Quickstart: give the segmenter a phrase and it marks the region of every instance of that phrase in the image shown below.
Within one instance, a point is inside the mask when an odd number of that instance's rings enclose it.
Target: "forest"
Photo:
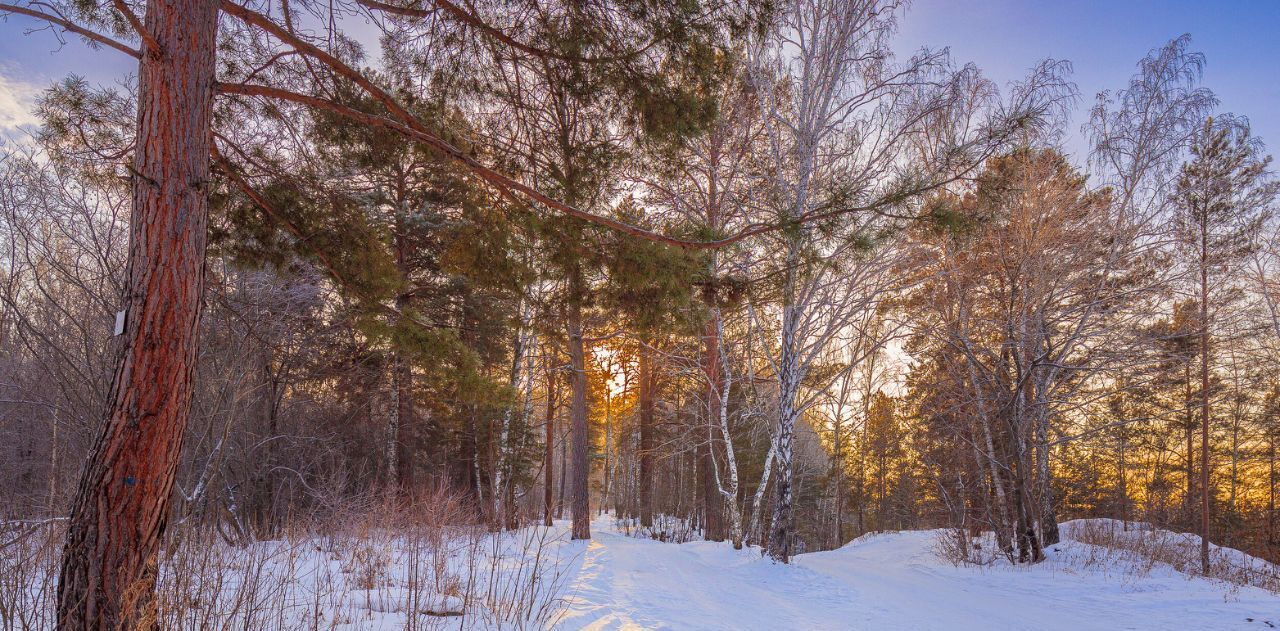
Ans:
[[[1231,580],[1221,550],[1255,559],[1271,573],[1243,581],[1280,594],[1277,449],[1280,433],[1280,179],[1246,112],[1227,112],[1203,76],[1208,61],[1189,35],[1175,36],[1130,62],[1127,82],[1082,95],[1069,60],[1032,61],[1023,78],[1003,85],[943,47],[896,53],[895,35],[912,14],[900,0],[215,0],[5,0],[0,15],[27,20],[29,40],[63,38],[137,61],[136,73],[111,86],[69,75],[40,94],[31,132],[0,147],[0,576],[0,628],[305,628],[296,621],[197,618],[179,603],[192,554],[348,533],[353,559],[371,537],[414,531],[409,557],[463,531],[486,588],[446,587],[394,629],[446,623],[487,589],[484,624],[522,629],[555,625],[541,534],[562,525],[567,543],[619,532],[678,550],[701,540],[781,565],[886,531],[938,530],[938,553],[961,565],[1037,565],[1062,543],[1070,520],[1116,519],[1113,545],[1133,529],[1190,536],[1185,573]],[[494,578],[498,541],[514,542],[533,573]]]

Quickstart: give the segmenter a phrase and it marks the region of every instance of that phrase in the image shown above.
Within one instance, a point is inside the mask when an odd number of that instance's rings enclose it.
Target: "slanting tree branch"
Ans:
[[[276,222],[301,243],[306,244],[307,240],[306,236],[298,226],[272,206],[262,194],[252,187],[214,144],[211,150],[211,156],[222,172],[234,185],[272,220]],[[338,268],[332,263],[324,252],[318,249],[308,247],[333,280],[346,288],[354,288],[353,284],[349,282]]]
[[[148,54],[154,56],[159,56],[163,54],[163,50],[159,44],[147,29],[139,18],[126,4],[123,0],[113,0],[113,4],[117,11],[121,13],[138,34],[142,41],[144,46],[143,50]]]
[[[367,125],[396,132],[410,139],[432,147],[465,166],[478,178],[494,186],[508,199],[523,206],[528,202],[514,194],[518,192],[558,212],[638,238],[670,246],[691,249],[717,249],[760,235],[780,230],[788,226],[813,222],[858,212],[877,212],[908,199],[934,191],[962,178],[958,176],[933,181],[908,190],[891,192],[865,205],[846,206],[794,219],[789,222],[754,223],[725,238],[705,241],[694,241],[675,238],[614,219],[584,211],[559,201],[484,165],[458,148],[429,132],[421,131],[385,117],[367,113],[321,98],[267,86],[235,83],[221,83],[218,88],[221,93],[274,98],[326,110]]]
[[[215,144],[211,146],[211,158],[225,177],[270,219],[281,226],[315,257],[332,281],[342,288],[366,300],[368,304],[383,312],[409,321],[424,328],[432,328],[430,325],[408,315],[401,310],[371,296],[348,278],[333,262],[323,250],[311,246],[305,234],[300,227],[277,209],[256,189],[244,179],[240,172],[221,152]]]
[[[651,48],[659,40],[655,38],[638,49],[621,54],[602,57],[590,57],[564,54],[527,44],[508,35],[501,30],[488,24],[481,18],[449,0],[430,0],[454,20],[476,29],[495,40],[516,50],[538,57],[585,63],[598,63],[625,60],[636,56]],[[370,9],[402,16],[424,19],[435,16],[437,11],[389,4],[374,0],[356,0],[362,5]]]
[[[229,0],[222,0],[223,11],[266,32],[305,55],[322,62],[337,74],[350,80],[385,107],[397,121],[360,111],[325,99],[281,89],[251,84],[220,84],[221,92],[270,97],[322,108],[370,125],[394,131],[435,148],[454,160],[462,163],[476,176],[494,186],[506,197],[519,204],[526,203],[512,192],[518,192],[552,209],[567,215],[645,240],[676,247],[695,249],[714,249],[730,245],[751,237],[779,230],[789,226],[823,220],[846,214],[868,211],[881,212],[908,199],[936,190],[963,178],[963,173],[925,182],[905,190],[892,191],[865,204],[847,206],[772,223],[754,223],[725,238],[705,241],[694,241],[675,238],[614,219],[587,212],[559,201],[488,167],[435,134],[419,119],[365,75],[330,53],[290,32],[267,17]],[[1009,130],[996,130],[992,135],[969,143],[968,149],[984,144],[990,152],[1018,128],[1016,124]]]
[[[132,57],[140,59],[141,55],[140,51],[127,45],[65,19],[61,17],[26,7],[4,3],[0,3],[0,11],[24,15],[42,20],[61,27],[65,30],[78,34],[94,42],[111,47]]]
[[[454,20],[478,30],[490,37],[517,50],[539,57],[553,58],[578,62],[579,59],[558,54],[551,51],[521,42],[485,22],[477,16],[448,0],[431,0],[435,4]],[[428,18],[435,15],[437,11],[388,4],[374,0],[357,0],[360,4],[370,9],[407,17]]]
[[[564,214],[643,239],[672,246],[699,249],[711,249],[734,243],[754,234],[769,231],[769,227],[763,226],[750,233],[740,233],[728,239],[703,242],[681,240],[635,226],[612,218],[596,215],[563,203],[485,166],[456,147],[428,132],[418,130],[381,116],[370,114],[320,98],[266,86],[228,83],[218,85],[222,93],[269,97],[290,101],[336,113],[364,124],[392,131],[437,149],[448,157],[466,166],[475,176],[492,185],[511,200],[521,204],[527,203],[514,194],[515,191]]]
[[[424,126],[389,94],[378,87],[363,74],[328,52],[310,43],[279,25],[267,17],[229,0],[223,0],[221,4],[222,10],[246,23],[257,27],[296,49],[300,52],[322,62],[336,73],[351,80],[384,106],[393,115],[411,127],[421,128],[425,131]]]

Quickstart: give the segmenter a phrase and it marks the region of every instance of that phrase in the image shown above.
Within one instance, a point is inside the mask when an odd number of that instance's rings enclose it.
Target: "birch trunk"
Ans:
[[[972,358],[967,358],[966,363],[969,379],[974,392],[985,451],[985,456],[998,511],[999,522],[994,529],[999,547],[1011,558],[1011,539],[1012,523],[1009,513],[1009,500],[1004,486],[991,425],[991,419],[986,402],[985,391],[982,387]]]
[[[713,307],[711,318],[707,321],[704,333],[704,342],[702,362],[703,376],[707,383],[705,393],[704,440],[700,441],[699,453],[706,516],[704,538],[713,541],[725,540],[723,490],[719,482],[719,471],[716,462],[716,435],[723,387],[721,366],[719,314]]]
[[[725,486],[719,473],[718,465],[713,461],[713,470],[716,474],[716,486],[729,513],[729,536],[736,550],[743,547],[742,516],[738,503],[739,475],[734,446],[728,423],[728,409],[729,393],[732,382],[732,374],[723,344],[723,321],[718,307],[712,309],[712,322],[715,330],[714,347],[713,351],[719,359],[720,376],[717,386],[711,394],[715,395],[715,408],[714,412],[719,431],[720,440],[724,447],[725,461],[729,486]]]
[[[508,466],[507,454],[512,422],[516,405],[513,403],[504,410],[494,464],[492,501],[495,523],[506,526],[508,511],[504,505],[508,496],[505,473]],[[509,383],[512,389],[518,391],[521,385],[526,342],[524,309],[522,303],[518,308],[521,318],[521,323],[513,341],[513,356],[509,379]]]
[[[762,503],[771,479],[774,458],[776,454],[777,446],[776,432],[770,443],[770,448],[766,456],[760,482],[754,495],[752,505],[751,520],[746,532],[746,540],[743,545],[749,545],[751,540],[760,538]]]
[[[781,351],[778,364],[779,372],[779,417],[775,457],[778,469],[778,478],[775,484],[775,501],[768,545],[769,555],[775,560],[787,563],[790,557],[792,507],[793,457],[795,423],[799,413],[795,408],[800,382],[800,370],[796,337],[798,309],[794,299],[795,289],[795,268],[798,244],[791,241],[784,282],[783,313],[783,324],[781,334]]]
[[[1047,395],[1045,393],[1046,386],[1038,382],[1035,386],[1035,406],[1034,410],[1036,449],[1036,475],[1039,504],[1041,540],[1043,546],[1056,545],[1061,540],[1054,507],[1053,496],[1052,471],[1049,465],[1050,448],[1048,433],[1049,420]]]

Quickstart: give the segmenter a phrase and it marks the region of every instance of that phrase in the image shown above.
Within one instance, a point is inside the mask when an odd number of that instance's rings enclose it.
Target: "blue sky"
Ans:
[[[1221,110],[1248,116],[1255,134],[1267,142],[1271,153],[1280,155],[1280,0],[982,0],[916,0],[901,25],[896,47],[901,55],[923,46],[949,47],[955,60],[975,62],[987,76],[1002,84],[1025,75],[1028,68],[1042,58],[1069,59],[1074,67],[1073,78],[1081,94],[1070,131],[1078,137],[1066,143],[1070,151],[1084,146],[1078,134],[1098,91],[1122,88],[1147,52],[1182,34],[1192,34],[1192,48],[1204,53],[1207,59],[1203,82],[1221,98]]]
[[[1208,63],[1203,81],[1221,97],[1223,110],[1249,116],[1255,133],[1272,147],[1280,147],[1280,0],[982,0],[915,0],[901,27],[896,47],[904,55],[922,46],[950,48],[956,60],[974,62],[989,76],[1002,84],[1020,77],[1039,60],[1048,57],[1071,60],[1082,98],[1070,131],[1076,134],[1098,90],[1121,88],[1134,70],[1136,62],[1151,49],[1183,33],[1192,33],[1194,48],[1207,54]],[[100,83],[114,82],[132,71],[133,61],[112,50],[92,51],[71,36],[63,47],[51,32],[23,33],[41,24],[27,18],[12,17],[0,22],[0,130],[33,120],[25,112],[40,89],[73,72]],[[1077,140],[1068,142],[1069,149],[1084,146]]]

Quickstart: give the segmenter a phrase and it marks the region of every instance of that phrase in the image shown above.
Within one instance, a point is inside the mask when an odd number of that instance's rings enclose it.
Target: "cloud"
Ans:
[[[39,86],[19,80],[0,74],[0,132],[13,131],[23,126],[38,125],[40,121],[35,114],[36,102],[42,91]]]

